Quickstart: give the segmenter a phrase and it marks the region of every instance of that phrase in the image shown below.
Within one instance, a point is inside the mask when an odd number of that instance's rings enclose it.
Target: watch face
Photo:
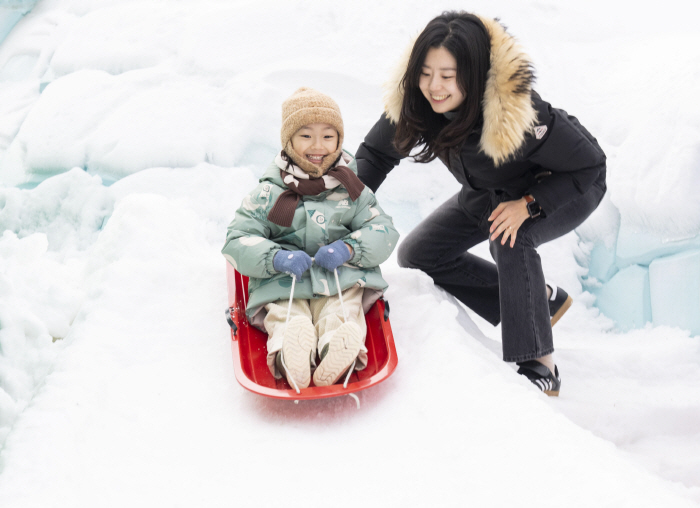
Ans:
[[[534,218],[540,215],[541,211],[541,210],[540,206],[534,201],[532,201],[527,203],[527,208],[531,218]]]

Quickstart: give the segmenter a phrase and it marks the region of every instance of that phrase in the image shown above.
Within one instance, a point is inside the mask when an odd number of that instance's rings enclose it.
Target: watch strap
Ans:
[[[534,218],[540,216],[542,212],[541,208],[534,198],[534,197],[528,194],[523,196],[526,202],[526,206],[529,214],[531,218]]]

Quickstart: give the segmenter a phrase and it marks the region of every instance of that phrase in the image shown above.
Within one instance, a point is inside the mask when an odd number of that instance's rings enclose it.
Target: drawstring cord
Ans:
[[[292,273],[292,283],[287,313],[285,325],[285,331],[287,327],[289,322],[295,287],[296,277]],[[286,366],[282,350],[280,350],[278,354],[280,354],[281,362],[283,367],[284,367],[287,378],[291,381],[295,390],[297,394],[300,394],[300,390],[296,382],[293,378]]]
[[[348,319],[346,310],[344,305],[341,288],[339,281],[337,266],[334,271],[339,300],[343,314],[344,322],[347,323]],[[343,387],[346,390],[350,377],[354,370],[356,363],[356,358],[348,371]],[[346,337],[343,337],[344,344],[347,349],[348,346]],[[359,400],[355,395],[354,397],[357,403],[359,409]],[[364,349],[364,344],[361,348]]]
[[[344,305],[341,288],[340,286],[338,273],[337,268],[337,266],[334,270],[334,272],[338,294],[341,305],[342,313],[343,311],[344,322],[347,322],[347,314]]]
[[[279,352],[282,365],[288,378],[292,383],[295,390],[297,394],[300,394],[300,390],[296,382],[292,376],[289,372],[286,366],[284,359],[283,351]]]
[[[356,360],[353,360],[353,362],[351,366],[348,371],[345,381],[343,385],[343,388],[346,389],[347,387],[348,382],[351,375],[354,370],[354,368],[356,364]]]
[[[337,268],[335,268],[334,271],[335,280],[344,321],[347,323],[348,319],[342,295]],[[292,274],[292,282],[285,324],[285,328],[287,327],[290,319],[292,303],[295,289],[296,277]],[[291,382],[297,394],[300,394],[300,390],[296,382],[288,371],[284,358],[283,351],[279,352],[282,365],[288,378]],[[349,369],[342,388],[346,389],[350,378],[354,370],[356,363],[356,359],[355,359]],[[360,403],[359,398],[353,393],[347,394],[355,400],[358,410],[360,407]],[[347,347],[347,340],[344,338],[345,347]],[[364,344],[361,349],[366,351]]]

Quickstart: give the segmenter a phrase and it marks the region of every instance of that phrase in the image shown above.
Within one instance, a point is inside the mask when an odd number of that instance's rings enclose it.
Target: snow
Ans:
[[[21,18],[34,7],[38,0],[5,0],[0,6],[0,43],[1,43]]]
[[[651,10],[631,9],[622,2],[476,1],[469,9],[502,19],[535,59],[540,94],[578,117],[598,139],[609,157],[609,193],[593,216],[577,230],[539,249],[548,277],[573,295],[575,304],[555,328],[556,359],[564,379],[560,398],[546,398],[500,359],[500,333],[432,284],[424,273],[399,268],[394,256],[383,265],[400,365],[386,382],[359,393],[361,409],[348,397],[296,404],[255,396],[236,384],[232,367],[226,309],[225,263],[219,252],[232,214],[279,148],[279,105],[300,85],[316,87],[334,97],[343,111],[347,148],[353,152],[381,112],[381,84],[408,40],[441,10],[465,6],[449,0],[437,9],[426,2],[216,1],[42,0],[15,25],[0,47],[0,358],[0,506],[243,506],[281,504],[486,506],[700,506],[700,344],[698,336],[700,221],[696,208],[699,114],[695,87],[700,69],[698,35],[686,2],[670,1]],[[390,175],[377,196],[403,235],[458,188],[442,164],[404,164]],[[474,251],[489,258],[483,244]]]

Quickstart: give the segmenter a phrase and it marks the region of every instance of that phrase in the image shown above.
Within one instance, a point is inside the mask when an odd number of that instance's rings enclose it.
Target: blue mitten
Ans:
[[[350,259],[351,255],[348,247],[342,240],[338,240],[328,245],[321,247],[317,252],[314,258],[315,263],[327,270],[332,271]]]
[[[295,275],[297,280],[301,280],[303,273],[311,267],[312,263],[311,257],[305,251],[296,251],[280,250],[273,256],[273,266],[277,271],[286,273],[291,275]]]

